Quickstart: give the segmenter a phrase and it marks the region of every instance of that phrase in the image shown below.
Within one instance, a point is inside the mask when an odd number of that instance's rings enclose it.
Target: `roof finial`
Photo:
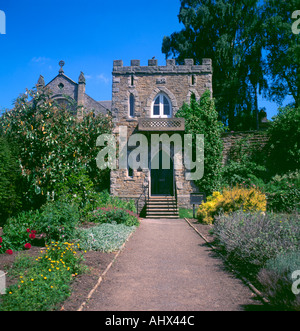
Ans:
[[[59,73],[59,74],[63,74],[64,73],[63,68],[63,67],[65,64],[65,62],[61,60],[59,63],[60,68]]]
[[[85,77],[83,72],[80,73],[82,74],[80,74],[78,82],[80,83],[84,83],[85,85],[86,82]]]
[[[40,75],[37,85],[39,88],[46,86],[45,85],[44,77],[41,75]]]

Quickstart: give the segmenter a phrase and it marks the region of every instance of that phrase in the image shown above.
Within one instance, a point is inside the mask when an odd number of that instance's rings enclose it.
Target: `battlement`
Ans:
[[[123,66],[123,60],[115,60],[113,64],[113,74],[119,75],[132,74],[193,74],[201,74],[203,73],[208,74],[212,74],[212,59],[202,59],[202,65],[195,65],[193,59],[185,59],[183,65],[176,65],[175,59],[166,60],[166,66],[158,66],[158,60],[154,59],[150,59],[148,62],[148,66],[140,66],[140,60],[131,60],[131,66]]]

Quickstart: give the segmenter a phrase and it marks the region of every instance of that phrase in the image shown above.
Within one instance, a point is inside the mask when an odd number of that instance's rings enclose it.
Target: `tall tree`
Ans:
[[[300,98],[299,94],[300,88],[300,34],[293,33],[292,28],[296,20],[292,18],[294,12],[300,9],[300,4],[299,0],[266,0],[263,7],[264,29],[264,47],[267,52],[266,58],[267,60],[267,73],[272,82],[268,91],[268,97],[272,100],[281,103],[287,95],[291,95],[294,99],[296,108],[300,106]]]
[[[258,5],[259,0],[243,0],[239,1],[227,0],[181,0],[179,19],[184,25],[183,31],[173,33],[170,37],[164,37],[162,50],[166,57],[174,56],[180,64],[186,58],[194,58],[197,63],[201,64],[202,58],[212,58],[214,72],[213,87],[216,100],[216,107],[221,120],[232,129],[247,129],[256,127],[257,101],[257,90],[266,88],[266,82],[263,75],[262,60],[261,30],[262,26],[260,9]]]

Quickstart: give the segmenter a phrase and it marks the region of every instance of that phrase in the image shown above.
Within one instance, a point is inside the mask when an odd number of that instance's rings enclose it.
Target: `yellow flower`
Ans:
[[[33,282],[34,280],[32,277],[31,281]]]
[[[48,277],[44,277],[45,281],[47,278]]]

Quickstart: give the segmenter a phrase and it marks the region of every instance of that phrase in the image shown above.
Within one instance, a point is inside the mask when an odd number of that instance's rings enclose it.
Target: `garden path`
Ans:
[[[232,274],[225,270],[222,260],[207,246],[202,238],[182,219],[175,220],[159,219],[144,219],[106,275],[100,285],[85,306],[84,310],[89,311],[226,311],[257,310],[261,309],[262,304],[256,300],[250,289]]]

